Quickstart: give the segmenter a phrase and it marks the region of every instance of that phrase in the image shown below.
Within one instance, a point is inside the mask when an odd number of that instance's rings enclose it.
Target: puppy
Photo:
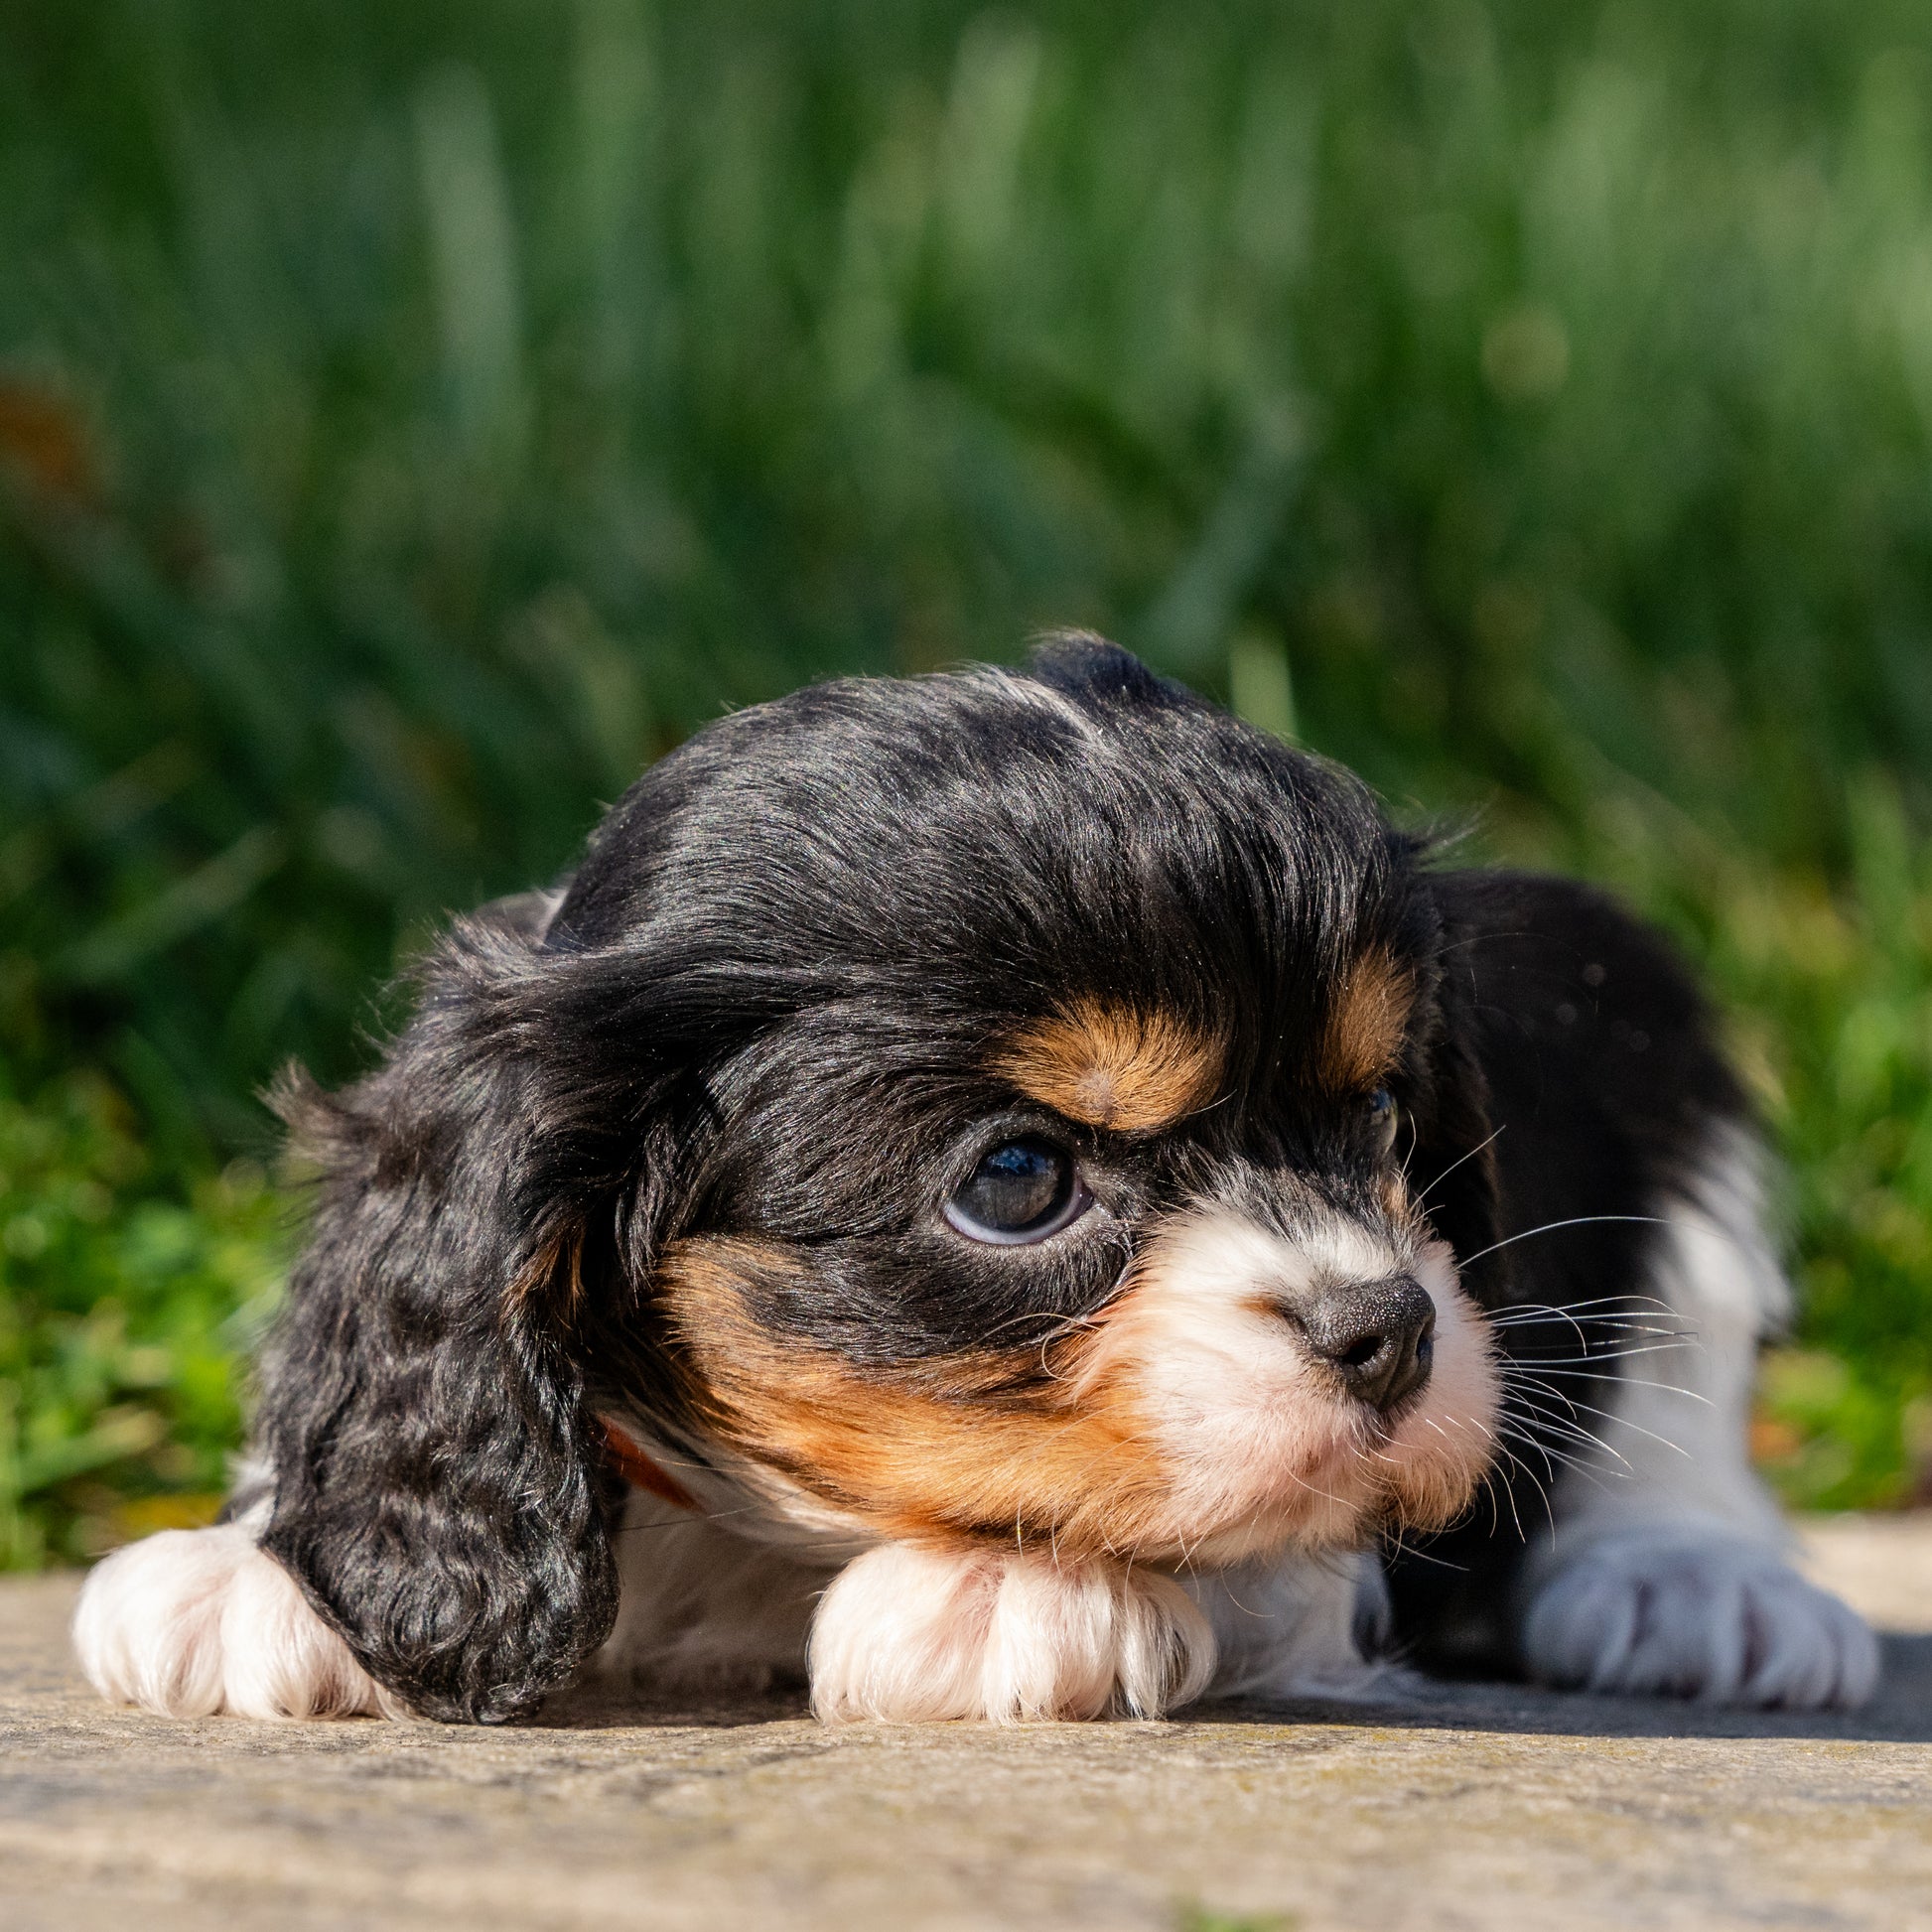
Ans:
[[[1798,1708],[1857,1704],[1874,1686],[1874,1641],[1857,1618],[1786,1566],[1777,1513],[1746,1467],[1742,1431],[1755,1341],[1786,1296],[1762,1228],[1755,1141],[1697,995],[1659,941],[1588,890],[1552,880],[1440,869],[1351,776],[1238,724],[1096,638],[1050,646],[1029,671],[832,684],[721,720],[648,771],[602,824],[567,887],[459,920],[422,971],[419,1007],[378,1071],[337,1096],[291,1082],[282,1109],[321,1178],[313,1231],[262,1372],[254,1449],[221,1527],[154,1536],[95,1569],[75,1619],[80,1658],[103,1694],[172,1715],[526,1717],[554,1687],[598,1674],[686,1690],[806,1675],[826,1719],[1151,1717],[1210,1693],[1359,1689],[1372,1654],[1611,1691]]]

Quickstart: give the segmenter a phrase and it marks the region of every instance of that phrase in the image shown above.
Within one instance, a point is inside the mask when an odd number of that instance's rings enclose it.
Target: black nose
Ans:
[[[1421,1388],[1428,1379],[1432,1360],[1435,1308],[1430,1295],[1413,1279],[1405,1276],[1329,1290],[1296,1311],[1311,1349],[1355,1397],[1384,1413]]]

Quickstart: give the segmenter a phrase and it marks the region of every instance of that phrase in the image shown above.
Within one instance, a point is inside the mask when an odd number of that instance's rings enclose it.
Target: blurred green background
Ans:
[[[1902,1503],[1932,1485],[1932,22],[1921,0],[1043,5],[1009,14],[938,3],[371,0],[10,0],[0,23],[0,1565],[69,1559],[210,1507],[239,1425],[237,1366],[273,1298],[291,1234],[256,1089],[291,1054],[338,1078],[366,1061],[385,977],[445,911],[552,875],[640,766],[709,717],[821,675],[1015,657],[1041,625],[1094,624],[1259,721],[1357,766],[1408,816],[1473,818],[1475,851],[1602,878],[1675,929],[1712,976],[1787,1167],[1778,1194],[1806,1300],[1798,1337],[1770,1360],[1757,1449],[1790,1497],[1819,1505]]]

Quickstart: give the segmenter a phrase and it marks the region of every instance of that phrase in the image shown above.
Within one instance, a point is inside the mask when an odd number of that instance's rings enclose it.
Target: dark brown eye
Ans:
[[[1001,1245],[1018,1245],[1040,1241],[1068,1225],[1086,1210],[1091,1198],[1080,1183],[1074,1162],[1067,1152],[1035,1137],[1003,1143],[983,1155],[968,1179],[944,1205],[945,1218],[955,1230],[977,1241]]]
[[[1399,1122],[1399,1109],[1391,1093],[1386,1089],[1377,1089],[1367,1097],[1366,1105],[1377,1151],[1385,1157],[1393,1150]]]

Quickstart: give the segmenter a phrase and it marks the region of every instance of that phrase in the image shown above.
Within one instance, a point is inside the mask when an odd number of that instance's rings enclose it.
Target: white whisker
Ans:
[[[1458,1267],[1465,1268],[1497,1251],[1534,1236],[1571,1227],[1609,1223],[1638,1223],[1662,1226],[1674,1225],[1668,1218],[1648,1215],[1586,1215],[1552,1222],[1519,1232],[1496,1242],[1470,1256],[1457,1258]]]
[[[1592,1381],[1603,1379],[1613,1379],[1617,1387],[1641,1388],[1676,1394],[1712,1408],[1717,1406],[1711,1398],[1698,1391],[1663,1382],[1620,1375],[1613,1378],[1601,1378],[1586,1375],[1583,1371],[1561,1368],[1548,1369],[1543,1363],[1529,1364],[1541,1373],[1550,1373],[1561,1379],[1575,1379]]]
[[[1648,1343],[1626,1347],[1607,1347],[1601,1351],[1570,1356],[1548,1356],[1528,1355],[1504,1357],[1504,1367],[1525,1363],[1534,1366],[1560,1366],[1587,1363],[1598,1365],[1661,1352],[1669,1352],[1696,1345],[1696,1337],[1681,1337],[1668,1342]]]
[[[1438,1186],[1460,1166],[1479,1155],[1495,1142],[1504,1130],[1504,1126],[1498,1126],[1487,1138],[1449,1164],[1416,1198],[1416,1205],[1420,1206]]]

